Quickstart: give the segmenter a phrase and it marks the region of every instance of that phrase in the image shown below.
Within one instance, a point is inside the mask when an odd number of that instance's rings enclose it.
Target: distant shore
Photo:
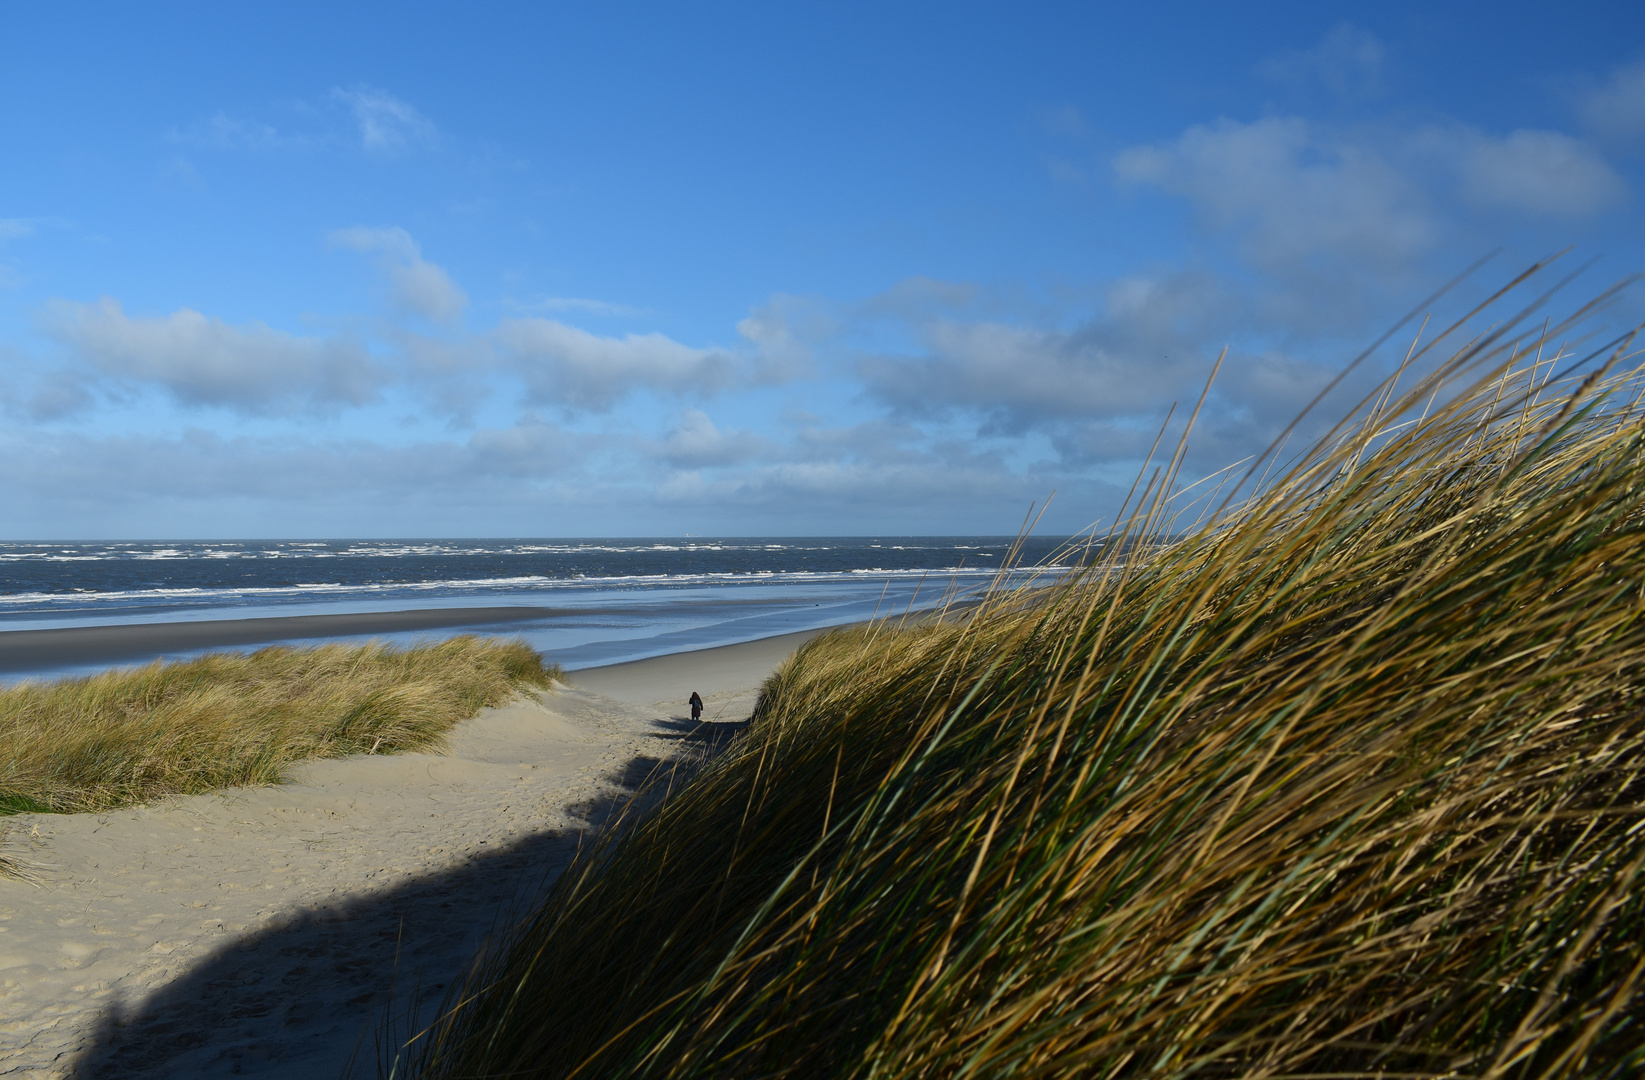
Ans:
[[[84,666],[151,659],[171,652],[265,644],[286,640],[400,633],[543,619],[568,612],[546,607],[498,606],[408,610],[216,620],[175,621],[0,631],[0,674],[70,666]]]

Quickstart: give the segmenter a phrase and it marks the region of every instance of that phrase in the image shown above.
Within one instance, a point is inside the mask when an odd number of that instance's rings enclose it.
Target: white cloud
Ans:
[[[205,179],[191,161],[180,155],[176,155],[158,165],[157,173],[163,185],[167,187],[177,187],[194,190],[204,190],[207,186]]]
[[[232,116],[220,110],[207,119],[170,132],[169,139],[175,143],[219,150],[235,150],[257,152],[313,149],[317,142],[312,136],[281,131],[268,123],[258,120]]]
[[[317,504],[338,503],[353,507],[356,527],[372,528],[371,519],[385,507],[413,500],[468,504],[518,499],[577,472],[585,456],[584,440],[528,418],[512,428],[478,430],[466,440],[427,441],[395,446],[373,441],[232,436],[195,428],[170,436],[35,433],[31,438],[0,438],[0,483],[15,497],[54,506],[81,499],[118,521],[126,517],[125,507],[161,500],[219,506],[230,501],[287,504],[307,513]]]
[[[1382,42],[1372,33],[1346,23],[1339,23],[1328,32],[1320,42],[1308,49],[1285,52],[1270,58],[1258,65],[1257,74],[1275,81],[1300,84],[1316,83],[1341,96],[1370,96],[1378,91],[1386,52]]]
[[[513,305],[516,310],[541,311],[579,311],[598,316],[606,316],[618,318],[636,318],[647,314],[644,310],[632,306],[595,299],[572,297],[541,297],[528,303]]]
[[[530,317],[504,320],[496,331],[495,340],[510,358],[515,371],[526,383],[534,400],[568,409],[611,410],[621,396],[642,387],[676,395],[710,395],[728,384],[736,367],[731,355],[721,350],[690,348],[657,332],[606,338],[550,319]]]
[[[1240,232],[1248,258],[1267,270],[1294,273],[1322,254],[1387,268],[1401,267],[1433,244],[1438,227],[1424,192],[1372,148],[1319,130],[1301,118],[1270,118],[1248,123],[1223,120],[1213,125],[1192,127],[1173,142],[1124,150],[1115,158],[1115,173],[1123,183],[1153,185],[1189,200],[1212,229]]]
[[[1069,331],[995,321],[962,319],[904,308],[925,349],[915,356],[871,355],[860,360],[858,371],[873,395],[906,415],[938,415],[954,409],[986,418],[985,430],[1015,434],[1076,419],[1153,413],[1210,368],[1203,343],[1230,324],[1230,300],[1213,279],[1196,273],[1161,277],[1120,280],[1109,291],[1104,316]]]
[[[460,319],[467,305],[467,297],[442,268],[423,259],[417,244],[405,230],[399,227],[379,228],[354,227],[331,232],[327,238],[332,245],[376,256],[390,283],[392,300],[397,307],[415,313],[435,322],[451,324]]]
[[[1118,400],[1137,385],[1126,379],[1126,360],[1099,348],[1078,349],[1065,334],[996,323],[960,323],[944,321],[923,328],[930,352],[918,357],[872,356],[862,360],[859,372],[877,396],[911,415],[931,414],[955,407],[1000,415],[1009,424],[1021,430],[1043,419],[1057,418],[1092,411],[1113,412],[1135,407],[1135,400]]]
[[[980,290],[972,283],[944,281],[916,274],[897,282],[889,289],[871,298],[862,305],[864,311],[870,314],[909,319],[927,318],[942,310],[966,307],[978,299]]]
[[[391,267],[389,271],[395,297],[403,306],[434,321],[450,323],[460,318],[467,303],[466,294],[454,284],[444,270],[434,264],[419,259],[411,262]]]
[[[1591,91],[1579,104],[1579,112],[1583,122],[1600,135],[1621,141],[1645,136],[1645,56],[1633,63],[1614,69],[1602,85]]]
[[[578,438],[536,417],[524,417],[511,428],[483,429],[474,432],[466,446],[474,471],[488,475],[511,477],[544,477],[561,473],[582,458],[584,449]]]
[[[392,154],[434,146],[438,140],[438,131],[434,124],[410,104],[380,89],[362,85],[350,89],[334,88],[331,97],[349,107],[357,125],[361,147],[369,153]]]
[[[353,227],[330,231],[328,241],[333,245],[361,252],[381,255],[397,262],[412,262],[420,260],[420,248],[405,229],[398,227]]]
[[[48,367],[22,351],[0,344],[0,414],[8,418],[33,423],[61,420],[82,411],[93,402],[86,378],[79,374]]]
[[[0,242],[23,237],[30,235],[35,231],[33,223],[28,219],[22,218],[0,218]]]
[[[1567,135],[1549,131],[1521,129],[1499,139],[1474,130],[1449,131],[1440,137],[1458,174],[1463,198],[1475,206],[1560,217],[1583,217],[1602,211],[1622,202],[1628,192],[1625,182],[1589,145]]]
[[[1066,103],[1060,106],[1042,108],[1038,114],[1041,128],[1049,135],[1060,138],[1075,139],[1083,139],[1091,133],[1089,127],[1077,106]]]
[[[910,415],[938,413],[943,407],[980,420],[979,436],[1006,436],[1018,442],[1031,433],[1043,433],[1066,467],[1080,469],[1142,458],[1173,403],[1178,407],[1166,445],[1176,440],[1220,350],[1185,347],[1169,354],[1117,348],[1115,343],[1138,329],[1103,320],[1070,334],[988,324],[951,324],[932,334],[929,353],[863,371],[875,395]],[[1337,374],[1330,365],[1271,350],[1229,352],[1190,445],[1192,465],[1209,471],[1264,449]],[[1312,433],[1322,418],[1363,389],[1363,377],[1335,395],[1334,403],[1304,423],[1303,434]]]
[[[943,321],[922,327],[927,350],[916,356],[869,356],[860,361],[858,371],[874,396],[910,416],[938,416],[955,409],[982,417],[985,433],[1015,435],[1081,417],[1126,415],[1158,409],[1180,385],[1187,368],[1205,368],[1209,362],[1195,354],[1173,356],[1141,354],[1112,347],[1096,327],[1075,334],[1000,323]]]
[[[769,442],[748,431],[722,432],[704,412],[694,409],[685,409],[681,415],[678,425],[651,449],[652,455],[679,469],[695,469],[726,466],[771,455],[774,449]]]
[[[78,360],[103,375],[128,383],[158,385],[184,404],[218,406],[251,413],[285,412],[295,408],[325,410],[344,405],[362,405],[374,400],[387,380],[385,372],[358,343],[332,338],[302,338],[283,333],[257,321],[238,328],[186,308],[160,318],[128,318],[119,303],[107,297],[94,305],[54,300],[43,316],[44,330],[69,347]]]
[[[1372,272],[1388,275],[1413,269],[1452,231],[1467,224],[1466,214],[1444,215],[1442,207],[1571,218],[1597,214],[1626,199],[1627,184],[1588,143],[1559,132],[1521,129],[1501,137],[1461,124],[1404,131],[1332,128],[1293,117],[1277,117],[1246,123],[1227,120],[1190,129],[1172,142],[1126,149],[1114,159],[1115,174],[1122,183],[1150,185],[1187,199],[1210,231],[1234,233],[1246,258],[1258,269],[1297,281],[1316,279],[1326,265],[1368,281]]]
[[[805,431],[785,460],[762,462],[713,474],[675,473],[656,491],[663,501],[712,509],[716,520],[736,520],[738,512],[757,512],[756,522],[771,515],[825,533],[838,530],[842,519],[862,528],[958,529],[1007,532],[1018,526],[1024,509],[1059,488],[1065,495],[1064,527],[1082,527],[1099,491],[1104,502],[1110,495],[1106,485],[1033,467],[1013,468],[998,453],[964,440],[931,440],[916,428],[880,422]]]
[[[219,110],[208,117],[169,131],[166,136],[172,143],[214,150],[259,153],[306,152],[352,144],[373,155],[390,156],[438,146],[441,134],[435,124],[409,103],[369,84],[331,89],[328,106],[294,102],[285,109],[287,125],[281,128],[264,120]]]
[[[1073,328],[1057,328],[1037,314],[1018,321],[965,317],[965,313],[906,307],[900,312],[923,348],[905,355],[871,355],[859,359],[857,369],[870,397],[930,430],[957,432],[972,423],[975,438],[996,439],[1019,457],[1027,446],[1045,445],[1058,460],[1057,469],[1083,471],[1129,462],[1128,469],[1145,453],[1173,402],[1179,407],[1165,443],[1175,440],[1222,347],[1230,348],[1190,447],[1190,469],[1212,470],[1264,449],[1337,374],[1333,365],[1287,351],[1272,343],[1271,325],[1261,313],[1273,293],[1199,271],[1124,278],[1109,285],[1099,313]],[[1316,423],[1364,390],[1365,378],[1354,377],[1300,431],[1305,438],[1315,432]],[[973,306],[989,306],[986,296]]]
[[[813,298],[776,294],[750,312],[736,327],[739,334],[755,348],[752,378],[759,382],[784,382],[801,376],[810,370],[816,345],[838,333],[839,323],[823,302]]]

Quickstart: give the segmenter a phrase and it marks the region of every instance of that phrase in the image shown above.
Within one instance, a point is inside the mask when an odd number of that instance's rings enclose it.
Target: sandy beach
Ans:
[[[336,1076],[356,1050],[371,1074],[373,1033],[389,1010],[437,1001],[487,933],[561,871],[598,822],[653,770],[709,749],[748,717],[762,679],[814,631],[575,672],[568,684],[483,713],[454,731],[447,753],[362,757],[300,765],[285,785],[174,799],[150,807],[88,815],[23,815],[0,820],[6,852],[32,863],[34,882],[0,879],[0,1077]],[[705,724],[692,724],[683,703],[693,689],[706,699]]]

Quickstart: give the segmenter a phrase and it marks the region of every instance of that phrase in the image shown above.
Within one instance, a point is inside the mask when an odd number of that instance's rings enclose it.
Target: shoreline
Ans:
[[[552,607],[494,606],[280,616],[237,619],[191,620],[0,631],[0,673],[156,659],[173,652],[270,644],[289,640],[399,633],[535,620],[574,613]]]
[[[576,688],[635,705],[670,700],[666,687],[685,687],[711,697],[745,684],[749,671],[760,670],[767,674],[810,639],[851,624],[785,633],[738,643],[685,650],[634,660],[566,671],[565,680]],[[718,719],[710,713],[706,718],[710,722]]]

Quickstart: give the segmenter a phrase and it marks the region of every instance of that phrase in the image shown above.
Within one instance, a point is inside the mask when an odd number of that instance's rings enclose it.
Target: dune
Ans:
[[[569,684],[484,712],[455,730],[447,751],[307,762],[284,785],[170,799],[156,805],[96,814],[23,814],[4,820],[6,852],[30,866],[32,881],[0,879],[0,1074],[31,1078],[115,1075],[137,1077],[336,1075],[353,1052],[370,1061],[372,1034],[389,1010],[438,1000],[490,931],[537,894],[571,860],[583,838],[646,774],[702,752],[748,717],[763,679],[810,633],[573,672]],[[707,700],[704,725],[690,723],[684,702],[693,689]]]

